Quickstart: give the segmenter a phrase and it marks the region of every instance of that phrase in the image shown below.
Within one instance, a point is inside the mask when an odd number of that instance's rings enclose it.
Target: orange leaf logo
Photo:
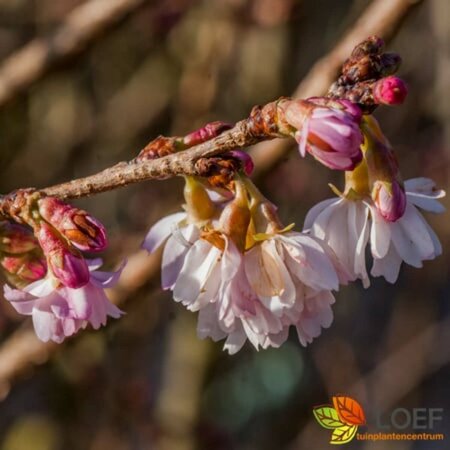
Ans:
[[[366,425],[366,420],[364,412],[360,404],[355,400],[350,397],[339,395],[332,397],[334,407],[337,412],[340,419],[343,423],[350,425]]]

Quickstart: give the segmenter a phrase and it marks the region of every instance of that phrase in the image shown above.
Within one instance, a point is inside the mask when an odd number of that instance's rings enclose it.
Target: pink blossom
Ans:
[[[324,98],[312,98],[301,101],[291,102],[285,111],[285,116],[288,123],[297,130],[295,136],[299,144],[300,155],[305,156],[307,151],[324,165],[332,169],[343,170],[352,170],[362,159],[362,153],[360,147],[363,141],[362,133],[359,128],[359,123],[361,119],[361,112],[357,106],[345,100],[332,100]]]
[[[210,337],[214,340],[226,339],[224,348],[232,354],[238,351],[248,339],[255,348],[279,347],[286,339],[290,325],[296,326],[301,342],[305,345],[320,334],[320,328],[330,326],[332,317],[331,304],[335,301],[329,289],[338,289],[339,282],[347,282],[348,275],[329,248],[316,239],[299,233],[289,233],[268,239],[244,254],[239,251],[231,238],[214,230],[208,240],[199,238],[184,246],[171,234],[163,252],[165,261],[177,261],[171,265],[163,263],[163,279],[170,280],[164,287],[172,289],[174,299],[192,311],[198,311],[198,333],[201,338]],[[153,229],[151,249],[165,238],[162,234],[157,238]],[[176,221],[183,217],[179,216],[165,219]],[[163,229],[161,223],[158,228]]]
[[[205,222],[188,213],[177,213],[164,218],[155,224],[146,236],[143,247],[151,252],[164,245],[162,265],[162,288],[172,290],[174,299],[191,311],[198,312],[198,335],[202,338],[209,337],[216,341],[225,339],[224,349],[232,354],[238,352],[248,339],[256,349],[280,346],[287,338],[290,326],[296,326],[301,343],[305,345],[320,334],[321,329],[330,325],[333,317],[331,307],[334,300],[331,290],[337,290],[340,283],[346,283],[350,276],[327,245],[319,240],[301,233],[268,231],[275,222],[265,230],[264,220],[275,219],[276,213],[260,214],[257,221],[263,230],[257,237],[263,241],[255,241],[249,250],[245,243],[249,224],[245,198],[242,191],[229,202],[222,202],[217,215]]]
[[[20,290],[11,288],[7,285],[4,286],[4,296],[20,314],[32,316],[34,328],[39,339],[45,342],[51,340],[60,344],[67,337],[71,336],[90,323],[95,330],[106,323],[108,316],[118,318],[124,313],[110,302],[105,294],[104,289],[115,285],[120,275],[123,266],[116,272],[102,272],[97,270],[102,264],[101,259],[88,261],[90,273],[89,281],[82,287],[75,289],[65,286],[55,285],[55,280],[50,276],[35,282]]]

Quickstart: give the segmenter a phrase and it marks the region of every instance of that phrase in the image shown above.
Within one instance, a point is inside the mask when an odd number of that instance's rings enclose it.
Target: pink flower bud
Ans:
[[[372,198],[378,211],[385,220],[390,222],[394,222],[404,215],[406,204],[406,195],[403,188],[398,181],[395,180],[391,182],[383,181],[376,181],[373,186],[372,191]]]
[[[324,165],[332,169],[343,170],[353,170],[362,159],[362,153],[360,147],[363,141],[362,133],[359,128],[359,124],[361,117],[361,112],[357,106],[348,101],[332,100],[325,98],[312,98],[310,99],[290,102],[285,111],[285,117],[288,123],[297,130],[295,135],[299,145],[300,154],[304,156],[307,151]]]
[[[31,230],[21,225],[5,221],[0,223],[0,249],[1,251],[13,254],[25,253],[31,251],[39,246],[39,245]]]
[[[242,168],[247,176],[251,175],[254,169],[254,163],[250,155],[247,153],[243,151],[238,150],[234,150],[229,152],[226,154],[238,160],[241,162]]]
[[[104,250],[108,245],[105,228],[99,221],[84,211],[73,207],[53,197],[44,197],[38,201],[40,216],[53,226],[77,248],[82,251],[86,251],[95,252]]]
[[[184,137],[183,142],[187,147],[191,147],[200,144],[220,135],[224,131],[232,128],[232,125],[224,122],[218,121],[207,124],[206,126],[205,126],[195,131],[190,133]]]
[[[388,105],[395,105],[402,104],[406,97],[408,92],[407,87],[404,81],[398,77],[392,76],[381,79],[374,84],[373,91],[373,96],[376,103]]]
[[[28,254],[17,256],[16,255],[10,256],[3,256],[1,259],[1,266],[5,269],[8,274],[13,275],[19,280],[28,283],[36,281],[43,278],[46,274],[47,270],[46,260],[39,255],[34,253],[26,253]]]
[[[87,265],[81,254],[74,248],[69,247],[68,243],[62,238],[56,230],[46,223],[42,222],[37,233],[37,237],[48,263],[50,269],[56,278],[57,278],[66,286],[72,288],[79,288],[85,285],[89,280],[89,270]]]

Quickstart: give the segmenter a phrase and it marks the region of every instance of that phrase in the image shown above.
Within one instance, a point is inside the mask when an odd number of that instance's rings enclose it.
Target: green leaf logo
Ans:
[[[358,427],[357,425],[344,425],[340,427],[333,430],[330,442],[330,444],[344,444],[349,442],[353,439],[356,434]]]
[[[330,429],[335,429],[341,427],[345,424],[340,421],[337,411],[331,406],[326,405],[314,408],[313,411],[314,416],[320,425],[325,428]]]

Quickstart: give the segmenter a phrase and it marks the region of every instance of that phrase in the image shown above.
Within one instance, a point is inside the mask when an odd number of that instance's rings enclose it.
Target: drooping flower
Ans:
[[[287,338],[290,325],[296,326],[301,343],[305,345],[320,334],[321,329],[330,325],[332,320],[331,304],[335,301],[330,290],[337,290],[340,282],[346,282],[349,276],[339,263],[331,249],[317,239],[300,233],[289,232],[280,224],[274,206],[264,199],[254,185],[247,178],[246,181],[235,180],[233,200],[224,202],[214,219],[204,222],[193,220],[189,213],[179,213],[165,218],[151,228],[143,247],[152,252],[166,241],[163,253],[162,273],[163,289],[172,289],[174,299],[191,311],[198,311],[198,334],[201,338],[210,337],[214,340],[226,339],[224,347],[230,354],[237,352],[248,339],[256,349],[280,346]]]
[[[285,117],[288,124],[297,130],[294,135],[299,145],[300,154],[305,157],[306,151],[323,164],[331,169],[344,170],[351,170],[362,160],[361,146],[363,139],[359,126],[362,114],[357,106],[346,100],[333,100],[325,98],[309,98],[311,99],[292,102],[285,108]]]
[[[231,240],[227,240],[227,246],[221,251],[210,244],[200,241],[196,243],[197,248],[192,251],[192,259],[186,258],[184,270],[175,287],[174,298],[186,305],[188,309],[199,312],[197,331],[200,338],[210,337],[215,341],[226,339],[224,349],[233,354],[240,350],[248,338],[255,348],[279,347],[287,339],[290,326],[296,327],[300,342],[305,346],[319,335],[322,328],[330,327],[333,316],[331,308],[334,298],[330,290],[338,288],[338,275],[322,245],[316,239],[297,233],[288,233],[288,236],[278,236],[274,239],[264,241],[265,249],[260,245],[243,255],[238,252]],[[194,273],[189,267],[199,267]],[[291,245],[289,256],[285,249]],[[194,284],[191,277],[196,278]]]
[[[172,214],[160,220],[151,227],[142,244],[142,248],[152,253],[165,243],[163,252],[161,277],[163,289],[172,289],[183,265],[187,253],[190,248],[200,237],[200,228],[216,218],[218,211],[222,209],[222,198],[213,192],[208,192],[202,184],[192,177],[186,177],[184,192],[186,203],[184,207],[185,211]]]
[[[441,254],[442,247],[435,233],[427,223],[418,208],[439,214],[445,210],[437,200],[445,195],[444,191],[437,190],[433,181],[425,178],[416,178],[405,182],[406,196],[407,200],[404,215],[394,222],[386,220],[379,212],[369,195],[360,197],[350,195],[323,201],[310,210],[305,220],[305,229],[310,230],[311,235],[323,240],[332,248],[337,256],[353,276],[353,280],[359,277],[367,288],[370,284],[366,268],[365,249],[369,242],[374,262],[371,271],[371,276],[384,276],[387,281],[394,283],[397,279],[402,261],[414,267],[422,267],[423,261],[433,259]]]
[[[96,270],[103,264],[100,259],[88,261],[90,273],[89,281],[82,287],[75,289],[62,285],[55,280],[51,275],[30,284],[23,289],[14,289],[5,284],[4,289],[4,296],[20,314],[28,315],[32,317],[34,328],[39,339],[45,342],[51,340],[60,344],[67,337],[71,336],[90,323],[95,330],[106,323],[108,316],[118,318],[124,313],[109,301],[103,289],[115,286],[120,275],[123,266],[116,272],[104,272]]]

